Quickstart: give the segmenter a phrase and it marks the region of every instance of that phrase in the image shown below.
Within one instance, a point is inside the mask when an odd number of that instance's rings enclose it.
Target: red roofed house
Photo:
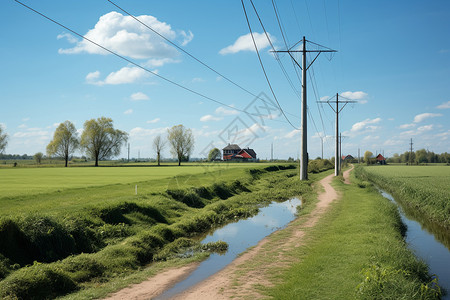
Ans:
[[[380,154],[379,153],[376,157],[376,159],[377,163],[378,163],[382,165],[386,165],[386,159]]]
[[[249,148],[241,149],[238,145],[234,144],[229,144],[224,148],[223,149],[223,160],[225,161],[234,160],[255,161],[256,161],[257,157],[256,153],[254,150]]]

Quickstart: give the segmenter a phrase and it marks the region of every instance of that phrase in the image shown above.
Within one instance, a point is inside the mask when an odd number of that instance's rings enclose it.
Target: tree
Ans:
[[[112,119],[110,118],[100,117],[102,118],[93,119],[89,120],[84,123],[84,130],[82,134],[80,144],[81,146],[91,158],[95,159],[95,166],[98,166],[98,160],[107,159],[120,154],[121,146],[127,142],[128,138],[128,134],[125,132],[114,128]]]
[[[373,155],[374,154],[370,151],[365,151],[364,156],[364,162],[366,162],[366,164],[370,164],[370,159]]]
[[[187,129],[182,125],[177,125],[172,127],[172,128],[168,130],[168,140],[170,144],[171,148],[171,152],[178,160],[178,165],[181,165],[182,158],[186,158],[188,159],[192,152],[194,147],[194,138],[191,129]]]
[[[53,156],[55,155],[64,158],[65,162],[65,167],[69,166],[68,165],[69,156],[78,148],[80,143],[78,138],[78,134],[76,129],[73,123],[69,121],[66,121],[58,126],[54,134],[53,139],[47,146],[47,152],[48,156]]]
[[[4,132],[4,130],[2,126],[0,124],[0,155],[4,151],[7,145],[8,141],[8,136],[6,132]]]
[[[159,167],[160,165],[161,153],[164,149],[167,141],[163,140],[164,139],[160,136],[162,135],[159,135],[155,137],[153,141],[153,147],[157,155],[157,161]]]
[[[221,153],[219,149],[218,148],[215,148],[211,149],[208,155],[208,161],[211,161],[216,160],[221,158]]]
[[[43,153],[41,152],[36,153],[34,156],[33,156],[37,164],[40,164],[42,160],[43,156]]]

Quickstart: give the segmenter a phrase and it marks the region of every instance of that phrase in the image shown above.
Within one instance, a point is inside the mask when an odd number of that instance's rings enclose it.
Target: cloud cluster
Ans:
[[[377,123],[381,122],[381,118],[369,119],[369,118],[363,121],[359,122],[358,122],[354,124],[353,125],[350,131],[353,133],[358,133],[370,131],[374,131],[378,129],[380,127],[379,126],[372,125]]]
[[[419,123],[429,118],[438,117],[442,116],[442,114],[434,113],[421,113],[423,114],[416,115],[413,122],[415,123]]]
[[[86,77],[86,81],[88,84],[101,85],[99,86],[106,85],[114,85],[132,83],[136,82],[140,80],[149,76],[149,73],[142,69],[137,67],[124,67],[119,70],[115,72],[111,72],[104,80],[100,80],[100,71],[90,72]]]
[[[220,50],[218,54],[224,55],[237,53],[243,51],[247,51],[256,52],[253,42],[252,37],[250,33],[240,36],[233,44],[226,47]],[[256,32],[252,34],[258,47],[258,51],[268,47],[270,44],[266,37],[264,33],[258,33]],[[269,38],[274,42],[276,41],[275,37],[274,37],[268,33]]]

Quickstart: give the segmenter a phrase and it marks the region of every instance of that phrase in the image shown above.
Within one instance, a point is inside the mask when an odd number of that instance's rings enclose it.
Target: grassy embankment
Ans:
[[[344,197],[338,201],[334,202],[316,227],[307,232],[307,244],[287,251],[291,267],[282,267],[272,272],[274,287],[261,289],[262,293],[277,299],[439,299],[440,291],[434,279],[428,275],[427,266],[416,258],[406,245],[403,236],[405,229],[395,205],[383,197],[367,182],[358,180],[352,176],[352,185],[345,185],[336,179],[334,185]]]
[[[102,168],[62,169],[27,169],[28,173],[17,176],[19,169],[1,170],[0,176],[9,180],[0,199],[2,209],[0,223],[0,297],[45,299],[72,293],[74,298],[87,298],[98,297],[127,284],[137,278],[136,271],[146,269],[142,273],[147,275],[162,267],[165,263],[155,263],[146,268],[150,262],[170,260],[172,265],[183,263],[178,257],[190,249],[197,250],[190,261],[206,257],[203,248],[192,237],[230,220],[254,215],[261,204],[311,192],[311,181],[299,183],[297,177],[298,170],[289,165],[279,166],[240,165],[236,167],[204,166],[175,168],[187,174],[174,177],[174,173],[152,177],[153,172],[165,172],[165,168]],[[221,251],[227,246],[219,243],[205,247],[210,251]],[[41,188],[42,180],[49,180],[47,190]],[[16,184],[14,191],[6,189],[9,184]],[[138,183],[138,195],[134,195],[134,186]],[[72,184],[61,186],[63,182],[70,182],[73,178]],[[16,181],[22,178],[28,178],[20,183]],[[92,182],[89,187],[81,187],[87,183]]]
[[[378,166],[364,167],[359,170],[360,176],[365,180],[369,180],[373,182],[378,186],[391,194],[405,206],[406,210],[419,212],[427,221],[433,222],[449,230],[450,226],[450,167],[446,166],[391,166]]]

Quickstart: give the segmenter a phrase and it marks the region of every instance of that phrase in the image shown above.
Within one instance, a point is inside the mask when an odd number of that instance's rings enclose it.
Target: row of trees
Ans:
[[[417,164],[430,163],[450,163],[450,153],[444,152],[446,153],[437,154],[433,152],[423,149],[421,149],[414,152],[407,151],[402,154],[395,153],[391,158],[387,159],[387,162],[394,163],[413,163]]]
[[[98,166],[99,160],[107,159],[119,155],[122,147],[128,140],[128,133],[114,128],[112,118],[101,117],[96,119],[92,119],[85,122],[83,127],[83,131],[80,138],[74,123],[67,121],[60,124],[56,129],[54,133],[53,138],[47,146],[46,149],[48,157],[62,157],[65,161],[65,165],[67,168],[69,159],[76,150],[82,150],[91,158],[95,160],[95,166]],[[194,137],[191,129],[187,129],[182,125],[177,125],[168,130],[167,140],[164,140],[162,136],[158,135],[153,142],[153,147],[157,155],[158,166],[160,165],[161,157],[161,153],[164,149],[168,141],[171,148],[171,152],[178,161],[178,165],[181,165],[181,161],[188,160],[194,148]],[[8,143],[8,136],[0,125],[0,154],[2,154]],[[37,152],[34,157],[39,164],[43,156],[42,152]]]

